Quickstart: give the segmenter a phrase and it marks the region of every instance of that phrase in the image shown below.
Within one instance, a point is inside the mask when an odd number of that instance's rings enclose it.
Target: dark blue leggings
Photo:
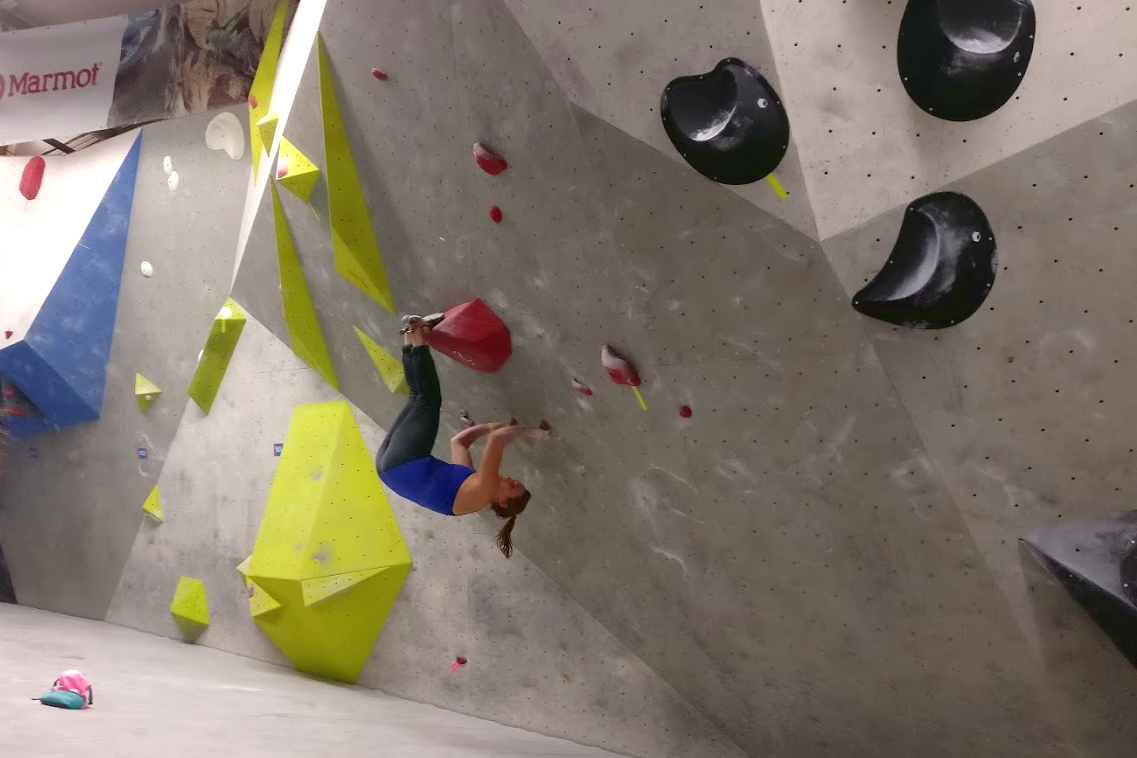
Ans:
[[[442,400],[440,384],[429,347],[424,345],[415,347],[404,345],[402,355],[404,372],[410,392],[408,401],[392,425],[376,456],[376,468],[381,474],[405,463],[431,455],[438,431]]]

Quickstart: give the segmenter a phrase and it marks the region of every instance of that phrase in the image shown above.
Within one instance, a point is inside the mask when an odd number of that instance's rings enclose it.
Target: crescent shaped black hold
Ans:
[[[997,254],[994,234],[982,209],[969,197],[955,192],[939,192],[919,198],[909,205],[888,261],[880,271],[853,299],[853,307],[861,313],[883,321],[912,328],[935,329],[957,325],[972,315],[982,304],[992,289],[997,269]]]
[[[901,20],[897,49],[898,70],[906,91],[918,106],[933,116],[952,121],[968,121],[984,117],[996,111],[1012,97],[1023,79],[1032,54],[1036,27],[1035,10],[1030,0],[910,0]]]
[[[660,100],[660,112],[665,130],[677,150],[693,168],[716,182],[735,185],[755,182],[767,176],[779,165],[789,146],[789,120],[782,102],[771,85],[756,69],[736,58],[725,58],[710,73],[676,78],[665,87]]]

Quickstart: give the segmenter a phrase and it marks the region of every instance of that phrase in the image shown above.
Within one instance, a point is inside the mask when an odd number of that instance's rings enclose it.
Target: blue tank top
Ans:
[[[427,456],[405,463],[380,474],[381,481],[399,495],[433,511],[445,515],[454,515],[453,508],[456,496],[463,482],[475,473],[474,469],[465,466],[446,463],[431,456]]]

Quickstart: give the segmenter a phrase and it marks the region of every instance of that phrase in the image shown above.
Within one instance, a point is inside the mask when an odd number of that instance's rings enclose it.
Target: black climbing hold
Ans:
[[[1052,573],[1110,637],[1132,664],[1137,665],[1137,596],[1133,586],[1137,579],[1137,510],[1126,512],[1110,520],[1069,524],[1059,527],[1035,531],[1022,538],[1042,564]]]
[[[901,21],[897,50],[898,70],[906,91],[917,105],[932,115],[946,120],[965,121],[981,118],[997,110],[1010,99],[1023,79],[1033,50],[1036,22],[1034,9],[1030,0],[910,0]]]
[[[932,329],[949,327],[958,324],[970,316],[981,306],[993,286],[997,265],[997,251],[993,232],[982,209],[967,196],[952,192],[939,192],[919,198],[909,205],[888,261],[880,271],[853,299],[853,307],[863,314],[891,323],[913,328]]]
[[[661,97],[660,112],[665,130],[675,147],[693,168],[715,181],[726,184],[747,184],[764,178],[776,168],[786,153],[789,142],[789,122],[785,109],[773,88],[757,70],[737,58],[725,58],[710,73],[676,78],[666,86]]]

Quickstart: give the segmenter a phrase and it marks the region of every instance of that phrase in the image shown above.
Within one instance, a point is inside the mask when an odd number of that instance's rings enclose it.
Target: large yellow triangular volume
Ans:
[[[393,393],[400,393],[404,395],[410,395],[403,367],[398,359],[371,339],[357,327],[353,327],[356,333],[363,344],[389,390]]]
[[[382,568],[374,568],[364,570],[302,580],[301,587],[303,602],[305,606],[310,606],[346,591],[352,587],[386,569]]]
[[[322,38],[317,34],[323,128],[325,145],[326,175],[330,221],[337,272],[389,311],[394,312],[394,304],[364,195],[336,94],[334,81]]]
[[[294,410],[249,567],[249,575],[280,597],[276,588],[261,579],[303,580],[410,563],[410,557],[362,436],[346,401],[298,405]]]
[[[143,504],[143,509],[146,514],[155,520],[160,523],[164,521],[164,516],[158,487],[155,486]]]
[[[271,188],[280,278],[280,288],[285,318],[293,351],[321,375],[329,384],[338,389],[337,379],[318,319],[280,200],[275,184]]]
[[[209,626],[210,620],[204,583],[199,579],[182,576],[179,580],[171,606],[170,610],[185,639],[192,642]]]
[[[248,586],[252,588],[253,592],[249,599],[250,614],[255,618],[263,617],[281,608],[282,604],[262,587],[254,581],[249,581]]]
[[[279,115],[275,109],[268,112],[265,116],[256,123],[256,127],[263,145],[267,151],[270,149],[275,137],[276,130],[279,122]]]
[[[136,398],[141,409],[146,410],[161,393],[161,389],[152,382],[140,374],[136,374],[136,381],[135,390]]]
[[[306,203],[308,202],[312,191],[318,181],[320,172],[317,166],[305,156],[286,138],[282,137],[278,153],[278,165],[277,180],[279,184]]]
[[[250,137],[254,180],[257,175],[262,148],[271,150],[271,143],[265,146],[257,125],[269,112],[271,97],[284,34],[284,27],[290,0],[279,0],[274,17],[267,35],[260,60],[250,90]]]

